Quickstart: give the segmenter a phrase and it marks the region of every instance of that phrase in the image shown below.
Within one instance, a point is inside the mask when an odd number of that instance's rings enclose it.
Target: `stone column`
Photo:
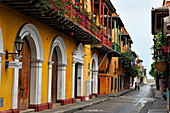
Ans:
[[[97,70],[93,72],[93,90],[92,94],[97,94],[98,92],[97,91],[98,81],[98,77],[97,73],[98,71]]]
[[[31,59],[31,72],[30,87],[30,105],[34,105],[41,104],[41,92],[42,76],[42,64],[44,61],[45,60]]]
[[[5,53],[0,53],[0,88],[1,86],[1,61],[2,63],[1,58],[4,54]]]
[[[72,98],[74,98],[74,92],[75,88],[74,90],[75,80],[75,62],[73,62],[72,65]]]
[[[78,64],[78,72],[77,85],[77,96],[83,96],[83,65],[85,64]]]
[[[58,74],[57,89],[57,100],[64,100],[65,98],[65,87],[66,73],[66,68],[67,64],[58,64]]]
[[[12,89],[12,109],[17,109],[18,103],[18,87],[19,73],[19,68],[14,68],[13,82]],[[19,62],[19,59],[21,59],[21,57],[15,57],[14,61],[17,62]]]
[[[48,63],[48,96],[47,101],[48,103],[51,102],[51,87],[52,83],[51,85],[52,81],[52,64],[55,62],[51,61]]]

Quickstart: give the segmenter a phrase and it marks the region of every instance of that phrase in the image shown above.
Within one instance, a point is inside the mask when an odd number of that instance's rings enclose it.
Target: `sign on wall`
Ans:
[[[3,107],[4,105],[4,98],[0,98],[0,107]]]
[[[158,61],[155,66],[156,70],[159,72],[164,72],[166,69],[166,63],[162,62],[163,61]]]
[[[22,62],[17,62],[9,61],[5,61],[5,67],[8,68],[20,68],[21,70],[22,66]]]

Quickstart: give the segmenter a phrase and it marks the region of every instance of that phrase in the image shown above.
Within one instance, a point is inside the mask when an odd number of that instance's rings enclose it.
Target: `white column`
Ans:
[[[12,89],[12,109],[17,109],[18,103],[18,87],[19,73],[19,68],[14,68],[13,82]],[[21,59],[21,57],[15,57],[14,61],[17,62],[19,62],[19,59]]]
[[[57,98],[58,100],[62,100],[65,99],[65,86],[66,74],[65,76],[66,72],[66,68],[67,64],[59,64],[58,67],[58,73],[57,78],[58,76],[57,87]]]
[[[51,61],[48,63],[48,93],[47,102],[51,102],[51,90],[52,76],[52,64],[55,62]]]
[[[93,77],[93,71],[90,71],[90,81],[89,85],[90,89],[89,94],[90,94],[94,93],[92,91],[92,86],[91,88],[92,84],[91,84],[94,78]]]
[[[1,86],[1,61],[2,63],[1,58],[4,54],[5,53],[0,53],[0,88]]]
[[[42,79],[42,63],[45,61],[43,60],[31,59],[31,80],[30,84],[31,82],[30,87],[30,104],[33,105],[41,104],[41,87],[42,81],[41,83]]]
[[[95,94],[99,93],[97,91],[98,81],[98,77],[97,72],[99,71],[95,71],[94,73],[93,71],[93,90],[92,95],[94,93]]]
[[[77,91],[77,96],[83,96],[83,65],[85,64],[78,64],[78,72],[77,85],[78,89],[77,87],[78,90]]]
[[[74,92],[75,88],[74,90],[75,80],[75,62],[73,62],[72,65],[72,98],[74,98]]]

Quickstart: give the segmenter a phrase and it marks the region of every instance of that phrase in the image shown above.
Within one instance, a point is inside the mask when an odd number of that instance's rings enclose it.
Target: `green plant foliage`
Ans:
[[[132,57],[130,52],[126,52],[128,53],[121,53],[121,55],[120,60],[123,65],[124,65],[125,75],[127,76],[131,76],[132,78],[132,84],[133,82],[135,77],[139,76],[139,72],[140,72],[137,66],[138,65],[132,65],[132,63],[135,59],[136,58]],[[132,85],[133,87],[133,84]]]
[[[126,75],[130,75],[134,72],[131,71],[132,67],[133,67],[131,63],[133,62],[135,58],[132,57],[130,52],[125,52],[127,53],[121,53],[120,62],[121,60],[121,62],[124,66],[125,73]]]
[[[167,39],[162,37],[162,35],[161,28],[157,34],[156,36],[155,34],[156,40],[156,45],[160,44],[162,46],[168,46],[168,42]]]

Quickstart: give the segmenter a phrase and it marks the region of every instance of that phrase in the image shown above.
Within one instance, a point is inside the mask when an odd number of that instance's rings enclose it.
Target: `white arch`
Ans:
[[[57,84],[57,100],[64,100],[65,98],[65,88],[66,72],[67,60],[67,56],[65,46],[63,39],[59,36],[55,38],[54,39],[51,44],[49,55],[49,61],[48,59],[49,64],[48,62],[49,67],[48,72],[49,72],[48,81],[48,103],[52,102],[51,101],[51,90],[52,74],[52,63],[53,65],[52,57],[53,51],[56,50],[58,58],[58,76],[59,74],[57,81],[58,79]]]
[[[31,57],[35,57],[34,58],[39,60],[43,60],[43,51],[41,38],[38,30],[33,24],[28,23],[28,24],[23,25],[23,28],[22,26],[19,34],[20,35],[22,39],[26,36],[30,36],[31,38],[32,39],[28,39],[30,45],[32,45],[35,47],[30,46],[32,50],[34,48],[37,50],[34,50],[30,53],[34,55]],[[36,55],[38,56],[33,56]]]
[[[63,39],[59,36],[55,38],[54,38],[51,44],[49,56],[49,63],[52,59],[52,55],[54,48],[58,46],[60,50],[61,51],[56,51],[58,52],[60,53],[56,53],[60,55],[58,56],[63,56],[58,60],[60,60],[59,63],[63,64],[67,64],[67,57],[65,45]]]
[[[19,30],[17,35],[20,35],[22,39],[27,38],[28,41],[30,46],[31,54],[31,68],[30,91],[30,105],[36,105],[41,104],[41,89],[42,71],[42,63],[44,62],[43,57],[43,51],[41,38],[39,32],[36,27],[32,24],[28,23],[29,24],[24,24]],[[18,85],[19,69],[15,68],[14,71],[13,87],[12,98],[12,109],[17,109],[18,101]],[[16,57],[15,60],[17,62],[19,62],[20,57]]]
[[[77,83],[77,96],[82,97],[83,95],[83,73],[84,59],[85,56],[84,51],[84,47],[82,43],[78,43],[80,44],[76,45],[75,52],[73,55],[72,71],[72,98],[76,98],[74,96],[74,92],[75,88],[74,90],[75,80],[75,64],[78,63],[78,70],[77,68],[78,72],[77,70],[78,74],[77,73],[78,77],[79,78],[76,78],[78,82]]]
[[[0,30],[0,87],[1,85],[1,57],[4,55],[3,50],[3,40],[1,31],[1,27]]]
[[[91,89],[90,92],[91,94],[97,94],[97,80],[98,80],[98,76],[97,75],[98,74],[98,59],[96,53],[95,53],[92,55],[92,58],[91,58],[91,81],[94,81],[90,83],[94,83],[92,84],[93,88],[91,93]],[[93,76],[93,77],[92,76]],[[92,79],[93,78],[93,79]],[[91,86],[91,85],[90,86]]]
[[[0,29],[0,53],[3,53],[3,40],[1,31],[1,27]]]
[[[95,52],[92,56],[91,61],[91,65],[93,60],[95,61],[95,65],[93,69],[93,70],[97,70],[98,72],[98,58],[96,54]]]

